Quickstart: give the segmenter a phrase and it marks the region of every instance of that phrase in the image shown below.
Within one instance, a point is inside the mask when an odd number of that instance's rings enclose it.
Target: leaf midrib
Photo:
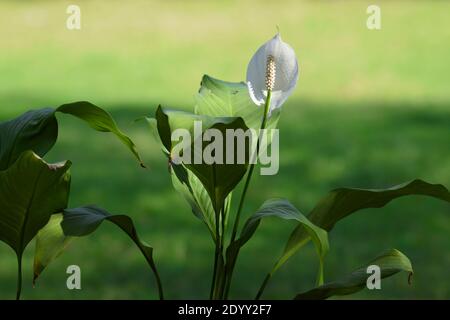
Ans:
[[[21,226],[20,233],[19,242],[19,246],[17,254],[21,257],[22,254],[24,249],[23,247],[25,234],[26,224],[27,226],[30,210],[32,205],[36,194],[36,189],[44,168],[42,167],[41,167],[34,183],[32,191],[32,194],[29,201],[28,202],[25,212],[25,217]]]

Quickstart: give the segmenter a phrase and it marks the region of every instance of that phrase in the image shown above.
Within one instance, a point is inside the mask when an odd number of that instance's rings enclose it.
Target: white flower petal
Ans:
[[[258,91],[258,95],[256,95],[254,90],[250,82],[247,82],[247,84],[250,96],[253,102],[258,106],[259,106],[264,103],[265,99],[265,96],[262,95],[262,92]]]
[[[271,100],[270,111],[280,107],[286,100],[292,92],[296,85],[299,73],[298,63],[293,49],[289,45],[282,41],[280,35],[278,34],[259,48],[252,58],[247,69],[247,82],[250,89],[249,91],[253,101],[258,105],[264,102],[267,94],[266,83],[266,67],[268,56],[272,56],[274,58],[276,70],[274,87]]]

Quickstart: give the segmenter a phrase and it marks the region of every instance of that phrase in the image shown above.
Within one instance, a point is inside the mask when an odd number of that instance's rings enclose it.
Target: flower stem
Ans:
[[[216,283],[217,267],[217,262],[219,259],[219,252],[217,244],[217,237],[216,239],[216,247],[214,253],[214,263],[213,272],[213,276],[211,280],[211,288],[209,292],[209,300],[211,300],[213,299],[214,291]]]
[[[217,272],[217,267],[219,255],[219,248],[218,241],[217,226],[216,228],[216,232],[215,247],[214,262],[213,269],[213,273],[212,277],[210,293],[209,298],[211,301],[214,297],[215,288],[216,284]]]
[[[222,250],[221,247],[220,223],[220,218],[221,212],[216,207],[216,197],[212,198],[215,215],[215,250],[214,259],[213,274],[211,283],[210,296],[210,300],[216,298],[217,281],[219,276],[218,271],[219,256]],[[213,164],[212,170],[213,168],[213,185],[216,186],[216,168]]]
[[[238,209],[234,223],[230,244],[231,244],[235,241],[239,225],[240,217],[243,206],[247,192],[254,169],[255,165],[252,160],[250,164],[249,170],[239,204]],[[265,104],[264,109],[264,113],[260,129],[259,137],[258,138],[255,157],[259,154],[260,145],[260,141],[262,137],[263,131],[265,129],[267,121],[267,117],[269,109],[271,97],[271,90],[268,90]],[[228,295],[231,284],[232,275],[239,251],[236,254],[236,258],[231,266],[229,266],[228,275],[226,282],[224,297],[226,299]]]
[[[239,224],[240,216],[249,185],[253,172],[255,164],[251,163],[244,187],[243,192],[241,196],[237,213],[234,224],[231,239],[231,243],[235,240]],[[259,152],[261,135],[262,135],[262,130],[265,129],[266,124],[267,120],[267,116],[271,98],[271,91],[269,90],[267,95],[266,104],[265,102],[264,113],[263,118],[261,126],[261,131],[257,142],[256,155],[257,156]]]

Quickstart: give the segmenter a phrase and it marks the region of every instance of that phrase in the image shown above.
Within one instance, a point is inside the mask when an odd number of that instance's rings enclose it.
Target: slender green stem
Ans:
[[[242,194],[241,196],[237,213],[234,223],[232,234],[230,242],[232,242],[235,240],[237,232],[239,225],[240,217],[243,206],[247,192],[254,169],[255,163],[251,163]],[[255,157],[259,154],[260,142],[262,132],[265,128],[267,120],[267,116],[270,104],[271,96],[271,92],[269,89],[267,96],[266,103],[265,103],[263,119],[261,125],[261,131],[258,138],[256,152]]]
[[[22,285],[22,254],[21,254],[17,256],[18,262],[18,266],[17,283],[17,287],[16,300],[20,300]]]
[[[217,270],[221,244],[220,225],[220,211],[217,210],[216,203],[216,198],[214,195],[214,199],[210,199],[213,201],[213,205],[215,213],[215,234],[216,232],[215,241],[215,253],[214,258],[213,275],[211,283],[210,296],[210,300],[215,298],[216,294],[217,276],[218,278]],[[216,168],[213,164],[213,185],[216,186]]]
[[[224,203],[221,213],[222,213],[221,218],[221,228],[222,230],[221,239],[220,254],[224,255],[225,237],[225,224],[226,216],[225,205]],[[219,294],[218,299],[223,299],[224,290],[226,278],[226,274],[223,274],[219,275]],[[222,274],[224,272],[223,268],[222,270]]]
[[[249,169],[242,194],[240,200],[239,204],[238,209],[234,223],[230,244],[231,244],[235,241],[239,224],[241,214],[250,182],[252,177],[256,161],[252,161],[250,165]],[[260,145],[260,141],[262,137],[263,131],[266,127],[267,119],[271,98],[271,90],[268,90],[267,96],[264,108],[264,113],[260,129],[260,131],[257,143],[256,152],[253,156],[257,157],[259,153]],[[232,265],[228,265],[225,289],[224,295],[224,299],[227,299],[231,284],[232,276],[237,258],[238,253],[239,255],[239,249],[233,262]]]
[[[215,213],[216,231],[215,244],[214,257],[214,261],[213,274],[211,282],[211,289],[209,292],[209,298],[211,301],[214,297],[216,287],[217,273],[217,267],[219,260],[220,244],[219,223],[219,214]]]
[[[221,215],[221,233],[222,231],[221,236],[221,249],[223,252],[223,249],[225,241],[225,223],[226,217],[225,208],[225,204],[222,208]]]
[[[270,273],[268,273],[265,278],[255,298],[255,300],[259,300],[265,289],[268,283],[271,278],[272,274]]]
[[[211,301],[214,297],[215,288],[216,284],[217,272],[217,268],[219,255],[219,251],[217,227],[216,228],[215,250],[214,259],[213,272],[211,284],[210,294],[209,298]]]
[[[225,208],[223,204],[219,217],[221,218],[220,222],[221,230],[218,254],[215,282],[213,293],[213,299],[223,299],[223,295],[224,291],[226,275],[225,276],[223,265],[224,267],[224,259],[223,261],[224,253],[224,247],[225,223],[224,225],[225,217]]]

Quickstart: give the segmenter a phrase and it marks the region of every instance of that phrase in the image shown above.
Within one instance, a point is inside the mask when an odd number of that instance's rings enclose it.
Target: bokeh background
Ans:
[[[73,160],[71,206],[95,203],[115,213],[128,213],[136,221],[140,236],[153,246],[168,298],[207,298],[214,249],[206,228],[193,216],[184,200],[172,188],[164,157],[144,123],[134,123],[135,118],[152,115],[158,103],[190,110],[203,73],[232,82],[244,80],[247,64],[254,51],[280,28],[282,36],[297,52],[302,72],[297,89],[284,106],[280,124],[280,170],[277,176],[254,177],[244,212],[248,216],[268,197],[286,197],[306,214],[328,190],[339,187],[383,188],[417,178],[450,186],[450,3],[446,1],[377,1],[382,11],[382,30],[370,32],[366,27],[366,9],[373,1],[115,1],[23,1],[1,0],[0,5],[0,120],[15,117],[27,110],[81,100],[88,100],[110,111],[123,129],[134,139],[149,168],[142,170],[128,151],[113,137],[90,130],[84,123],[60,114],[60,135],[56,147],[47,157],[48,161]],[[414,284],[408,286],[405,273],[382,282],[382,290],[361,292],[345,298],[424,298],[437,299],[450,298],[450,209],[448,205],[426,197],[405,197],[379,210],[365,210],[339,223],[330,234],[331,249],[326,261],[326,278],[331,279],[355,269],[386,248],[397,247],[410,257],[415,268]],[[24,263],[23,299],[142,299],[157,298],[153,278],[143,258],[124,234],[106,222],[94,235],[78,240],[44,272],[35,289],[31,285],[34,242],[27,248]],[[232,291],[232,298],[253,298],[264,276],[282,250],[293,224],[268,219],[263,223],[252,241],[242,250]],[[312,246],[307,246],[280,270],[266,290],[265,298],[288,298],[314,285],[317,260]],[[0,299],[15,298],[16,256],[5,244],[0,242]],[[82,291],[66,290],[66,266],[78,264],[82,271]],[[82,30],[73,32],[65,28],[69,3],[81,6]]]

